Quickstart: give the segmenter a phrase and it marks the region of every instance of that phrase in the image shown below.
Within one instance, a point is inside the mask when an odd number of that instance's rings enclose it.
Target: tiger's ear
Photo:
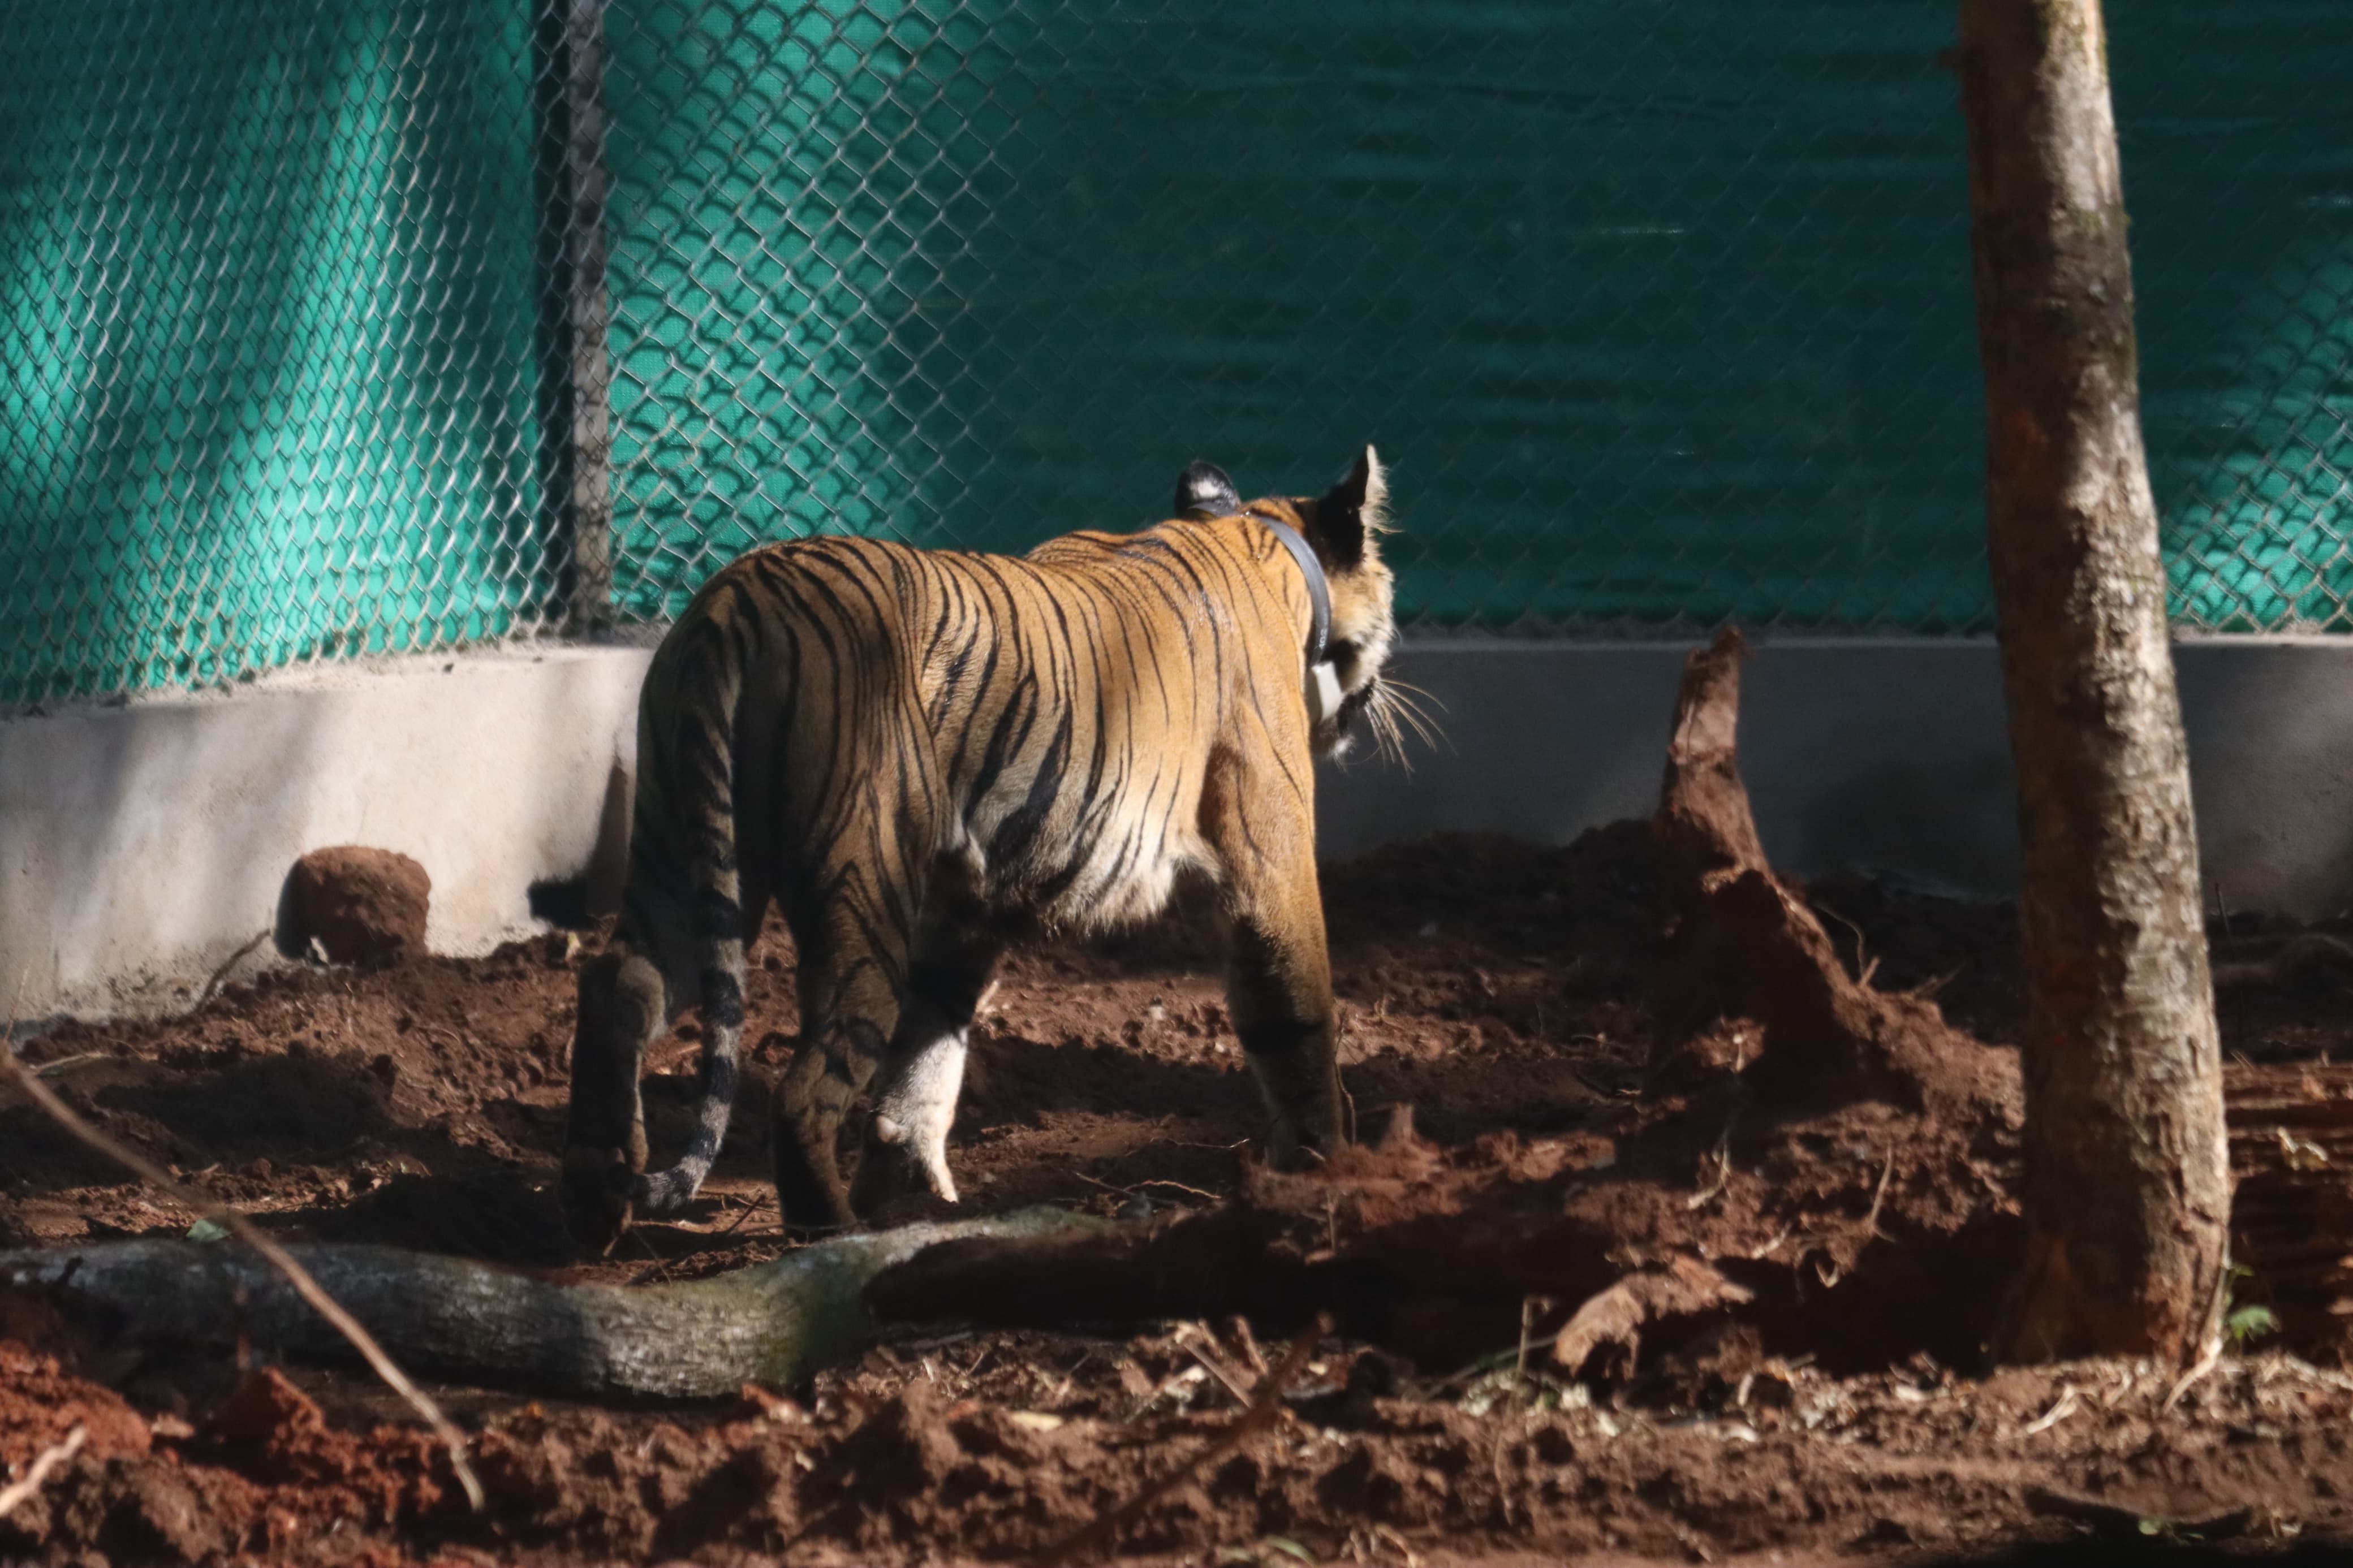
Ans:
[[[1374,447],[1366,446],[1344,478],[1318,501],[1317,511],[1318,530],[1335,563],[1345,569],[1357,565],[1362,561],[1367,535],[1387,531],[1388,488],[1385,474]]]
[[[1176,486],[1173,515],[1180,517],[1210,518],[1231,515],[1241,510],[1242,502],[1232,481],[1219,467],[1198,458],[1187,464],[1179,475]]]

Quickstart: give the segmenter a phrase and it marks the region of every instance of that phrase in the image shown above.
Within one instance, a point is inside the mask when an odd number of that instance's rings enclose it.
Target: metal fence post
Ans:
[[[539,409],[543,509],[569,635],[596,636],[612,626],[610,370],[607,284],[605,118],[602,99],[606,0],[543,0],[533,32],[541,220],[538,247],[541,277]]]

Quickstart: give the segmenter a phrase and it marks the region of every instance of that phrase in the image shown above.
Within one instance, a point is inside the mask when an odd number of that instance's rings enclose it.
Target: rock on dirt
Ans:
[[[292,952],[306,952],[313,940],[331,963],[377,966],[424,955],[431,885],[427,870],[415,859],[396,852],[358,846],[341,846],[314,850],[298,860],[290,874],[281,945]]]

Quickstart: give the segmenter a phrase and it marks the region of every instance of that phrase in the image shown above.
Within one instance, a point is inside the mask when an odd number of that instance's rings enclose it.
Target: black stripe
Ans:
[[[1026,671],[1019,676],[996,720],[971,788],[971,796],[976,802],[987,796],[1008,764],[1018,755],[1036,721],[1038,687],[1035,674]]]
[[[700,978],[702,993],[701,1010],[706,1026],[728,1030],[740,1030],[744,1019],[744,1001],[737,975],[729,968],[713,968],[703,971]]]
[[[1042,828],[1059,795],[1071,749],[1072,719],[1065,707],[1023,802],[999,824],[990,841],[989,857],[993,864],[1009,867],[1024,859]]]

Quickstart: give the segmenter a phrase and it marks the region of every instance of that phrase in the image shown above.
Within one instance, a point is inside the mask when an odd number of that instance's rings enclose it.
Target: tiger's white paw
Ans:
[[[897,1079],[881,1092],[871,1128],[874,1138],[882,1144],[903,1148],[909,1160],[921,1171],[931,1192],[946,1202],[958,1202],[958,1194],[948,1167],[945,1145],[960,1091],[966,1056],[965,1033],[961,1031],[936,1040],[915,1054]]]

